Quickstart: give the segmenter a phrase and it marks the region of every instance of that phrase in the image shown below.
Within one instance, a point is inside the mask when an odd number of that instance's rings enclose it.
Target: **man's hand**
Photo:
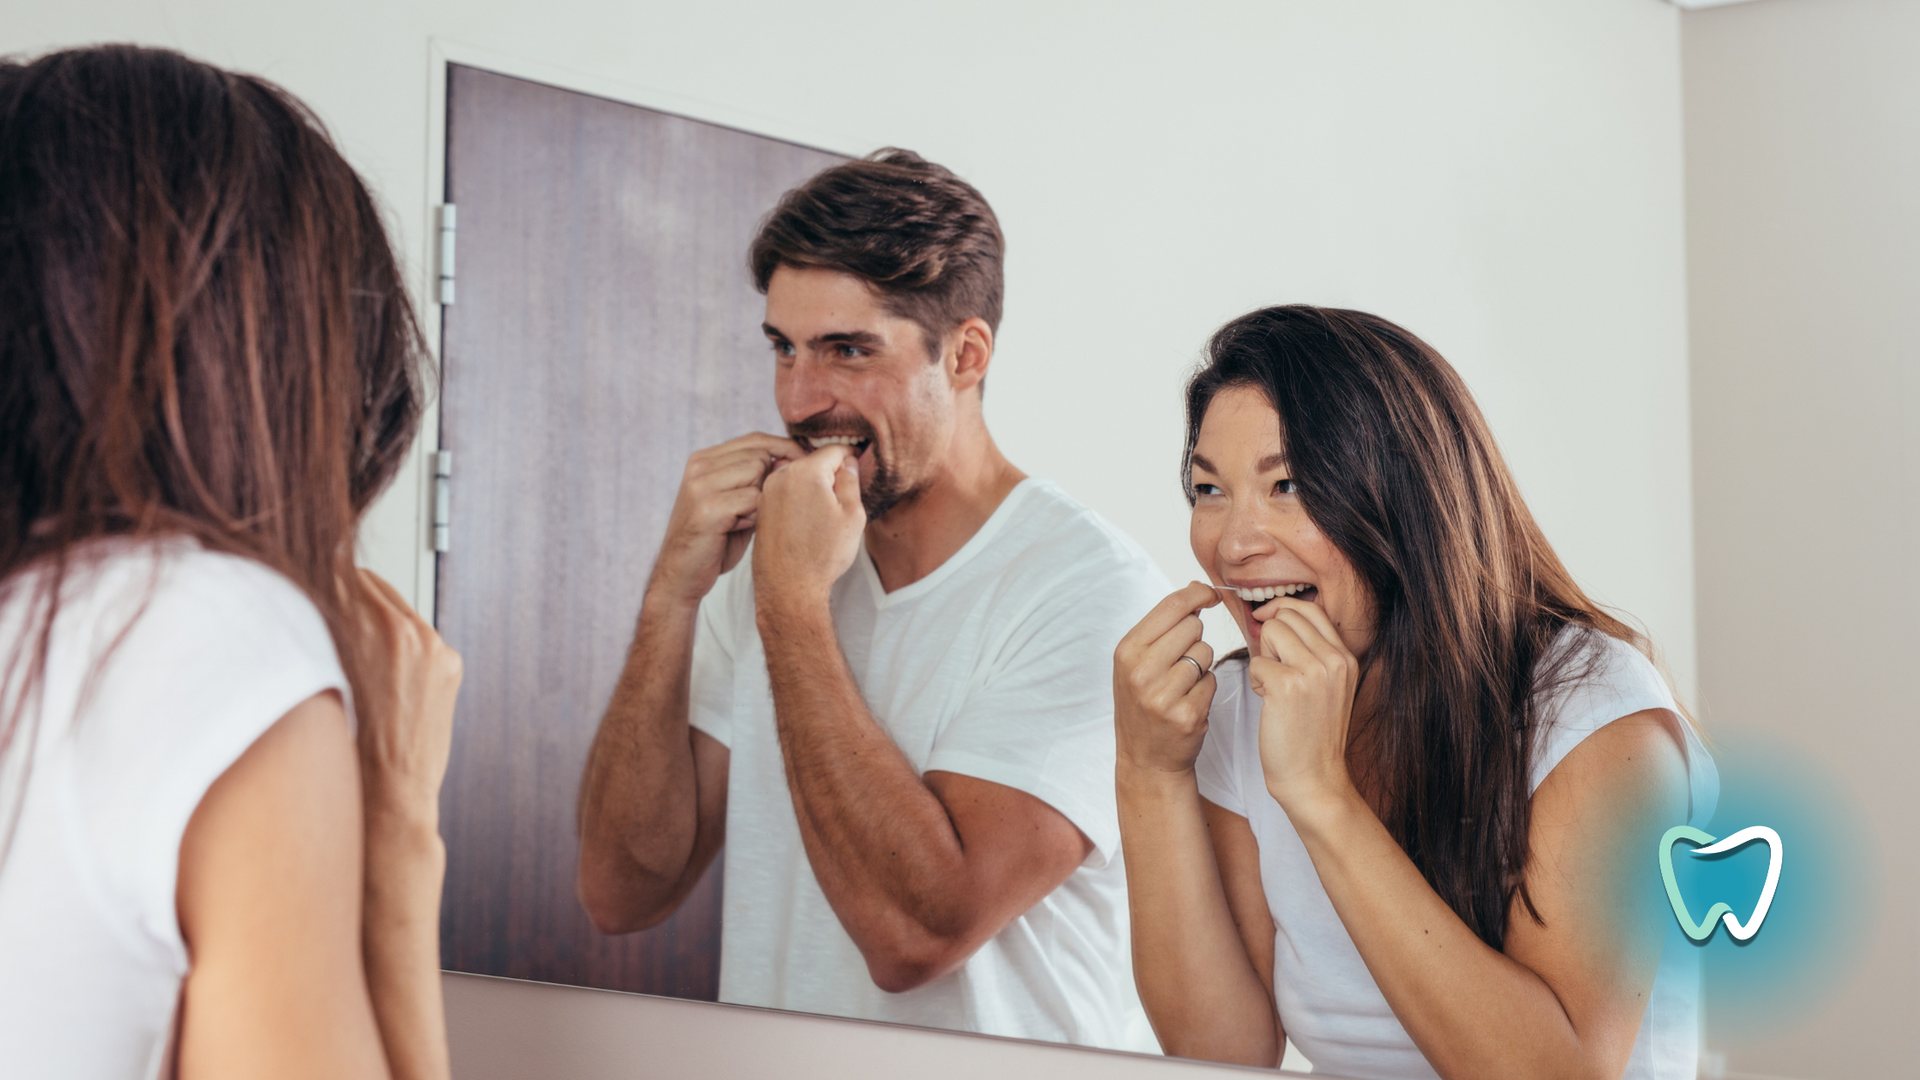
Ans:
[[[712,589],[719,576],[737,565],[754,533],[764,480],[779,464],[800,459],[803,451],[793,441],[762,433],[753,433],[694,453],[688,460],[648,589],[681,603],[696,604]]]
[[[765,480],[759,508],[759,539],[753,554],[754,593],[763,610],[789,601],[824,604],[835,581],[851,567],[858,553],[862,531],[866,522],[854,452],[846,446],[827,446],[779,468]]]

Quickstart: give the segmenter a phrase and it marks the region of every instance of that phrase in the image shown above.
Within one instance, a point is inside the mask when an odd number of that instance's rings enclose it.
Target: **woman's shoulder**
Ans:
[[[1651,710],[1665,712],[1678,735],[1689,727],[1667,681],[1654,662],[1633,643],[1592,628],[1567,625],[1557,636],[1537,667],[1534,750],[1530,770],[1530,786],[1536,788],[1562,759],[1584,739],[1616,720]]]
[[[194,697],[199,686],[222,688],[221,700],[243,705],[252,696],[272,701],[297,690],[346,689],[331,631],[317,606],[291,579],[254,559],[208,549],[187,538],[100,541],[73,553],[62,581],[48,655],[48,686],[77,683],[76,709],[89,700],[88,713],[123,689],[133,697],[169,693]],[[28,599],[34,589],[15,589],[10,601]]]

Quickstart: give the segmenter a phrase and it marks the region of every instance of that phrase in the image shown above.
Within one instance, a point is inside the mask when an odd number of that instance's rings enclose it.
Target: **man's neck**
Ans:
[[[970,440],[975,446],[951,456],[947,466],[926,485],[915,499],[865,527],[865,545],[885,591],[893,592],[927,576],[959,551],[980,529],[1009,494],[1026,477],[999,450],[983,428]]]

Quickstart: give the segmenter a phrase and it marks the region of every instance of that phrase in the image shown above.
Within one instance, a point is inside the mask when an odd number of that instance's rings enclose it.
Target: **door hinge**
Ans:
[[[457,209],[453,203],[440,206],[439,221],[438,272],[439,304],[452,305],[455,301],[455,264]]]
[[[450,490],[453,452],[442,450],[434,454],[434,470],[432,513],[433,539],[433,550],[437,553],[444,553],[450,550],[451,517],[450,512]]]

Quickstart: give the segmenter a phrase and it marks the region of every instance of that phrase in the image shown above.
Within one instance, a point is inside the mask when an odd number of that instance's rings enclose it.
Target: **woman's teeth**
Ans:
[[[1297,583],[1289,585],[1255,588],[1235,588],[1235,594],[1244,601],[1256,603],[1268,601],[1281,596],[1292,596],[1313,587],[1306,583]]]

